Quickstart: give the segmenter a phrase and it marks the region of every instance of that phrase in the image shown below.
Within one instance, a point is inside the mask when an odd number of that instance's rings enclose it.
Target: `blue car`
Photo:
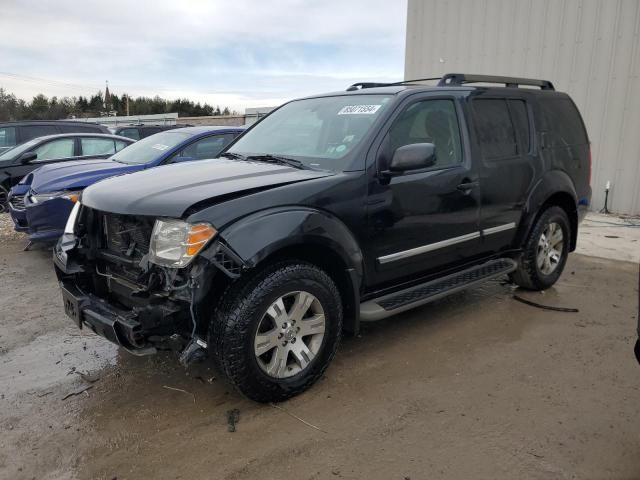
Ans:
[[[244,131],[245,127],[216,127],[190,127],[166,131],[144,138],[104,160],[78,161],[69,161],[62,164],[47,165],[39,168],[30,173],[11,189],[9,200],[10,211],[16,230],[28,233],[30,242],[51,242],[56,240],[63,232],[66,221],[81,191],[88,186],[105,178],[135,172],[162,165],[180,162],[214,158],[239,135]]]

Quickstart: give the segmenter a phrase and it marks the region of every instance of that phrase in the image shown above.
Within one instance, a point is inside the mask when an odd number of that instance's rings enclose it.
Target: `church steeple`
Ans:
[[[108,81],[107,79],[104,97],[104,101],[103,105],[105,110],[109,112],[112,110],[110,94],[109,91]]]

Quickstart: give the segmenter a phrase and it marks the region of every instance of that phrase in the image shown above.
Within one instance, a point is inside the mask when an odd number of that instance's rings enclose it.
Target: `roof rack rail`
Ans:
[[[361,89],[380,87],[388,86],[391,84],[386,83],[364,82],[361,82],[353,84],[346,89],[346,91],[353,91]]]
[[[413,79],[389,83],[363,82],[356,83],[348,87],[346,91],[352,91],[362,89],[379,87],[398,86],[405,85],[420,81],[426,81],[439,80],[437,86],[441,87],[446,86],[460,86],[470,83],[494,83],[503,84],[507,87],[512,88],[517,88],[521,85],[533,86],[540,87],[541,90],[555,90],[552,82],[545,80],[531,79],[514,77],[468,74],[458,73],[449,73],[440,77]]]
[[[502,76],[483,75],[456,73],[449,73],[442,76],[437,86],[461,86],[470,83],[492,83],[505,84],[506,87],[517,88],[521,85],[536,86],[543,90],[555,90],[552,82],[545,80],[523,78]]]
[[[360,89],[373,88],[378,87],[399,86],[411,83],[412,82],[422,81],[439,80],[442,78],[440,77],[432,77],[434,78],[429,78],[413,79],[396,82],[386,83],[366,82],[362,82],[356,83],[348,87],[345,91],[352,91]]]

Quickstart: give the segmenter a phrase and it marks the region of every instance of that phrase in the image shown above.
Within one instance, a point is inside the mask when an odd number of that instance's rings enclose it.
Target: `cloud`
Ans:
[[[0,85],[20,96],[28,97],[40,92],[50,95],[72,95],[93,93],[108,79],[113,90],[138,95],[187,96],[195,100],[241,108],[269,104],[304,95],[343,88],[357,80],[397,80],[403,76],[406,0],[361,0],[339,1],[280,0],[264,1],[247,0],[135,1],[21,1],[3,2],[0,24],[0,48],[3,52],[3,61],[0,67]],[[1,72],[37,78],[29,80],[5,76]]]

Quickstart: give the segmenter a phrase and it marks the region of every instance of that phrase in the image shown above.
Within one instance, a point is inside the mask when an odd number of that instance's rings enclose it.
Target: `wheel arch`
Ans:
[[[564,171],[552,170],[544,175],[532,191],[526,203],[523,218],[520,224],[516,238],[515,245],[521,247],[527,239],[541,214],[548,208],[552,206],[557,206],[563,209],[568,216],[571,228],[571,234],[570,251],[574,251],[577,243],[578,219],[578,212],[577,208],[578,202],[577,195],[572,180]]]
[[[253,269],[266,264],[288,258],[301,260],[313,264],[326,271],[335,282],[342,297],[344,316],[343,329],[352,334],[358,333],[360,293],[364,272],[362,253],[354,236],[342,221],[327,212],[304,207],[269,209],[256,213],[233,224],[220,233],[221,238],[237,253],[247,268]]]

